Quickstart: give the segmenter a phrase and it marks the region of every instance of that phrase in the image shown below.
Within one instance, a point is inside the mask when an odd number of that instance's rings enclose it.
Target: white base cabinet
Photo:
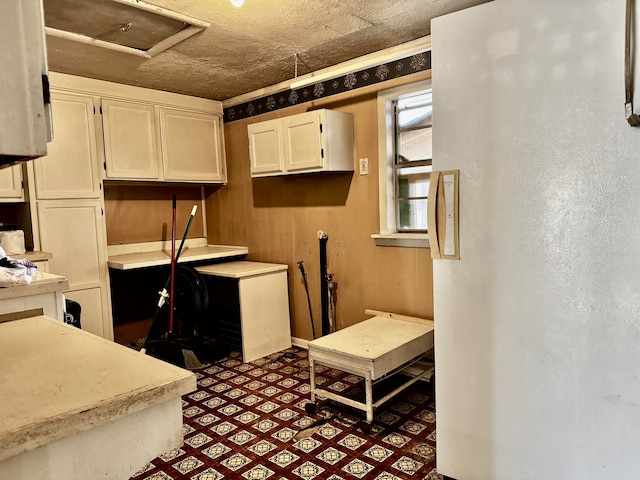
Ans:
[[[250,362],[262,357],[284,350],[291,347],[291,333],[287,276],[288,272],[288,265],[245,261],[236,261],[202,266],[195,269],[214,287],[210,295],[215,313],[213,319],[220,328],[220,339],[230,345],[241,347],[243,362]],[[220,302],[222,296],[226,297]]]
[[[69,283],[69,289],[63,293],[67,298],[77,301],[81,307],[80,321],[82,329],[111,340],[113,339],[113,331],[107,273],[106,237],[104,227],[104,219],[100,200],[85,200],[37,201],[41,247],[53,254],[49,262],[49,269],[53,272],[66,277]]]
[[[249,147],[252,177],[257,177],[303,173],[346,171],[354,171],[353,119],[352,114],[325,109],[320,109],[282,118],[248,125]]]

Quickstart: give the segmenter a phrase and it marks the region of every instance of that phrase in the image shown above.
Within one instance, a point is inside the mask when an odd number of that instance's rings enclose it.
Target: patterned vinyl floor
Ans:
[[[365,413],[336,403],[319,400],[316,415],[306,415],[304,405],[310,400],[309,367],[306,350],[295,348],[249,363],[242,363],[237,352],[217,363],[195,371],[198,378],[198,391],[183,397],[184,435],[185,441],[182,447],[165,453],[151,462],[132,478],[136,480],[158,480],[283,479],[326,480],[370,479],[383,480],[406,479],[434,480],[443,478],[435,472],[435,411],[425,382],[418,382],[394,398],[378,410],[370,433],[365,435],[358,426]],[[361,377],[348,376],[330,387],[341,392],[361,393]],[[322,383],[340,372],[318,366],[317,381]],[[325,415],[332,417],[328,422],[304,431],[308,436],[293,438],[297,433]]]

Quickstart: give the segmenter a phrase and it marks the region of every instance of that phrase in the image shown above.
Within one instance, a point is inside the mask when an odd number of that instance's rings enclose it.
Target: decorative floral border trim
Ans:
[[[223,109],[223,121],[227,123],[266,113],[288,107],[371,85],[426,70],[431,69],[431,51],[421,53],[352,73],[296,89],[291,89],[230,107]]]

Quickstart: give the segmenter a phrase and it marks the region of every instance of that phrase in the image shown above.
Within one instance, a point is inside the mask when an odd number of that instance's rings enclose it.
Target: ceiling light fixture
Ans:
[[[241,7],[244,3],[244,0],[230,0],[230,2],[233,6],[237,8]]]

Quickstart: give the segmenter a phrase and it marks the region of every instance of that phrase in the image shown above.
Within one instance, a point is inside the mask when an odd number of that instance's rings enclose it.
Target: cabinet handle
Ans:
[[[458,194],[459,170],[431,172],[428,199],[428,234],[431,253],[431,258],[436,259],[442,258],[451,259],[459,259],[459,235]]]
[[[431,252],[431,258],[436,259],[440,258],[440,251],[438,239],[437,224],[437,204],[438,184],[440,180],[440,172],[436,171],[430,174],[430,182],[428,196],[428,232],[429,244]]]

